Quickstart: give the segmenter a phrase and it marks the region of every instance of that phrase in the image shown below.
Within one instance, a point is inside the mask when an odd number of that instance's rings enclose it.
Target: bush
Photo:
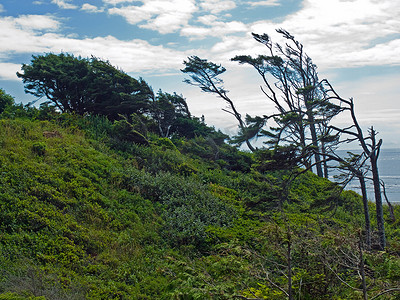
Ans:
[[[32,151],[36,154],[40,156],[44,156],[46,152],[46,147],[47,147],[45,143],[41,142],[35,142],[32,146]]]
[[[173,245],[182,245],[191,244],[201,247],[205,246],[205,242],[207,235],[206,230],[208,226],[217,226],[221,227],[228,226],[237,214],[236,210],[230,205],[223,202],[211,193],[210,188],[189,177],[184,180],[179,176],[168,173],[160,173],[154,176],[144,172],[132,169],[129,175],[129,186],[136,186],[144,197],[162,204],[162,208],[161,215],[165,222],[163,229],[164,234],[167,240]]]
[[[0,88],[0,114],[8,107],[12,106],[14,103],[14,99],[11,95],[7,94],[6,93],[3,89]]]
[[[140,133],[134,129],[133,125],[129,123],[126,119],[123,119],[118,121],[114,121],[112,128],[112,131],[116,137],[123,141],[133,142],[134,143],[144,145],[149,145],[149,143],[145,136]]]

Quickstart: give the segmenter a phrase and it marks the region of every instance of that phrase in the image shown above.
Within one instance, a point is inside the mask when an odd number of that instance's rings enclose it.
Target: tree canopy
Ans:
[[[22,64],[21,72],[16,75],[23,80],[26,92],[40,98],[45,97],[62,112],[74,112],[81,115],[88,113],[105,115],[113,119],[117,118],[119,114],[129,115],[133,113],[143,113],[148,111],[153,97],[153,92],[149,85],[142,79],[137,80],[113,66],[107,61],[101,60],[93,56],[89,58],[76,57],[70,54],[62,53],[58,55],[50,53],[43,55],[33,56],[30,64]]]

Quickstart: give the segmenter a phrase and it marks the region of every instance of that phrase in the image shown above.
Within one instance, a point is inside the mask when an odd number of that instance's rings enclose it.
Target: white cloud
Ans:
[[[5,11],[3,6],[4,5],[0,4],[0,13]]]
[[[210,25],[210,26],[217,21],[218,17],[214,15],[204,15],[197,18],[198,22],[199,22],[206,25]]]
[[[247,25],[241,22],[236,21],[232,21],[228,22],[218,21],[218,17],[215,15],[204,15],[197,18],[197,22],[202,24],[206,26],[187,26],[183,28],[180,32],[181,36],[187,36],[190,40],[203,39],[211,36],[216,37],[220,37],[224,38],[226,35],[243,32],[247,32],[249,29]]]
[[[212,32],[212,30],[210,28],[194,26],[187,26],[181,30],[181,35],[189,37],[191,40],[196,39],[201,39],[205,38],[211,34]]]
[[[236,6],[235,2],[230,0],[205,0],[201,1],[200,5],[204,10],[209,11],[214,14],[220,13],[220,12],[234,9]]]
[[[145,10],[141,10],[140,7],[134,6],[126,6],[122,8],[117,8],[115,7],[108,10],[109,13],[112,14],[119,15],[125,18],[128,23],[132,24],[136,24],[149,19],[152,17],[152,13]]]
[[[163,34],[175,32],[187,24],[192,15],[197,9],[194,0],[143,0],[143,5],[139,6],[135,5],[125,6],[119,8],[115,7],[108,9],[109,13],[123,16],[130,24],[139,24],[139,27],[158,31]]]
[[[28,31],[33,30],[56,30],[59,28],[60,24],[58,20],[51,16],[41,15],[23,15],[16,18],[7,17],[3,20],[8,20],[16,26]]]
[[[106,4],[114,5],[122,3],[128,3],[137,2],[137,0],[104,0],[102,1]]]
[[[280,6],[279,0],[268,0],[264,1],[251,1],[247,2],[250,6],[254,7],[263,6]]]
[[[104,10],[103,8],[99,8],[95,6],[88,3],[84,3],[81,8],[81,10],[88,11],[86,12],[92,13],[96,13],[103,12]]]
[[[0,26],[2,29],[0,32],[0,53],[17,53],[40,52],[43,47],[40,38],[42,35],[42,30],[45,31],[50,32],[57,29],[59,25],[57,21],[50,17],[33,15],[29,15],[25,16],[21,16],[17,18],[8,17],[0,18]]]
[[[8,63],[4,63],[0,62],[0,79],[7,80],[15,80],[17,79],[16,72],[21,71],[21,65],[19,64]]]
[[[209,52],[203,57],[228,67],[225,81],[233,99],[237,100],[238,105],[243,105],[240,110],[242,113],[251,112],[251,107],[255,107],[267,101],[259,91],[257,86],[263,83],[257,81],[258,77],[249,75],[245,66],[233,66],[229,59],[240,54],[249,54],[253,55],[265,53],[266,48],[252,39],[250,32],[266,33],[272,36],[274,42],[282,41],[274,29],[284,28],[294,35],[305,46],[305,50],[319,67],[320,74],[328,72],[335,75],[336,69],[366,66],[387,66],[400,65],[400,41],[399,37],[400,19],[400,11],[397,4],[389,0],[360,0],[348,1],[332,0],[328,1],[314,0],[305,0],[300,10],[287,16],[279,21],[261,21],[246,25],[250,28],[245,35],[224,35],[218,43],[214,44]],[[381,79],[378,73],[374,78],[360,82],[349,81],[341,82],[337,90],[344,98],[354,96],[358,108],[357,112],[360,122],[367,125],[376,124],[380,127],[389,120],[393,124],[399,124],[399,110],[394,109],[399,93],[398,89],[399,76],[388,75]],[[207,121],[224,128],[234,123],[213,107],[205,113],[203,105],[196,114],[206,113]],[[208,27],[193,27],[181,30],[188,35],[209,34]],[[214,16],[209,15],[197,19],[203,24],[209,26],[218,19]],[[236,67],[247,74],[240,83],[236,81]],[[209,97],[198,94],[185,92],[187,96],[192,96],[206,101]],[[400,134],[400,129],[394,134],[388,133],[384,138],[389,141]],[[267,113],[275,110],[267,107],[261,111]],[[246,90],[248,95],[241,94],[241,90]],[[368,90],[370,94],[362,94]]]
[[[280,39],[275,33],[275,28],[284,28],[296,37],[304,45],[307,52],[319,66],[328,67],[348,67],[364,65],[381,65],[400,64],[400,51],[398,47],[400,39],[389,37],[399,33],[400,23],[400,11],[397,4],[390,0],[358,0],[350,1],[332,0],[328,1],[312,0],[304,0],[302,9],[293,14],[287,16],[282,22],[264,21],[256,22],[251,25],[251,32],[270,34],[276,42]],[[249,46],[250,53],[254,53],[255,48]],[[383,42],[377,42],[380,38]]]
[[[168,49],[162,46],[154,46],[146,41],[136,39],[127,41],[122,41],[111,36],[80,40],[77,39],[73,40],[67,38],[53,37],[49,36],[49,40],[51,51],[58,52],[62,49],[67,52],[69,52],[86,57],[87,56],[94,55],[104,59],[109,59],[112,63],[117,65],[127,72],[144,72],[151,71],[160,72],[161,70],[176,69],[180,67],[183,60],[186,56],[184,53]]]
[[[52,0],[52,3],[57,5],[59,8],[64,9],[76,9],[79,7],[77,6],[68,2],[72,1],[70,0]]]
[[[205,38],[209,36],[220,37],[224,38],[227,35],[235,33],[246,32],[248,31],[248,27],[243,23],[235,21],[227,22],[221,22],[215,21],[210,23],[211,27],[187,26],[181,30],[181,35],[186,36],[193,40],[196,39],[201,39]]]
[[[61,24],[56,19],[50,16],[36,15],[23,15],[16,18],[10,17],[0,17],[0,28],[3,28],[0,32],[0,53],[4,54],[9,52],[14,53],[24,53],[34,51],[38,48],[40,41],[36,41],[37,37],[41,35],[44,32],[51,32],[57,30]]]
[[[23,16],[18,18],[7,17],[3,18],[0,17],[0,26],[2,29],[0,32],[0,69],[0,77],[3,79],[13,79],[17,80],[15,73],[19,68],[15,69],[16,65],[11,63],[5,63],[14,54],[56,53],[65,52],[84,57],[88,57],[92,55],[109,60],[112,64],[116,65],[127,72],[158,72],[156,73],[168,72],[172,69],[177,70],[182,67],[182,62],[191,52],[186,53],[169,49],[163,46],[155,46],[143,40],[133,39],[134,40],[123,41],[111,36],[81,39],[65,36],[55,30],[61,25],[52,18],[48,16]],[[37,22],[39,17],[48,18],[47,22]],[[27,20],[31,20],[29,27]]]

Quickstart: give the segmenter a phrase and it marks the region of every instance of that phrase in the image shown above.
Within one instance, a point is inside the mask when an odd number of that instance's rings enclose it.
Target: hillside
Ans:
[[[138,127],[125,120],[112,122],[103,117],[84,117],[22,107],[7,115],[3,113],[0,123],[0,225],[0,299],[287,299],[290,292],[297,299],[363,299],[362,277],[370,298],[388,290],[380,299],[399,299],[396,293],[400,278],[400,232],[398,221],[392,222],[385,210],[388,247],[386,251],[366,251],[363,247],[363,210],[360,196],[350,191],[341,192],[340,187],[309,172],[300,175],[289,185],[284,184],[290,175],[290,170],[265,170],[265,163],[258,155],[239,151],[223,141],[223,137],[210,128],[210,134],[187,137],[164,138],[152,133],[140,135]],[[395,207],[396,219],[400,219],[400,209]],[[377,222],[371,214],[373,230]],[[374,211],[374,204],[370,202],[370,210]]]

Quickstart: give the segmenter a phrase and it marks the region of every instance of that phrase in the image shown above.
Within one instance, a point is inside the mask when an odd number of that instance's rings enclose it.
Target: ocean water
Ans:
[[[385,182],[386,194],[388,198],[391,203],[396,203],[400,204],[400,149],[382,149],[378,161],[378,168],[381,181],[382,180]],[[354,179],[348,184],[346,188],[361,193],[358,180]],[[373,185],[371,180],[367,180],[367,192],[369,200],[374,201]],[[345,155],[346,151],[340,149],[339,154],[341,155]],[[332,181],[332,176],[336,173],[331,170],[330,178]],[[385,202],[384,197],[382,202],[386,203]]]

